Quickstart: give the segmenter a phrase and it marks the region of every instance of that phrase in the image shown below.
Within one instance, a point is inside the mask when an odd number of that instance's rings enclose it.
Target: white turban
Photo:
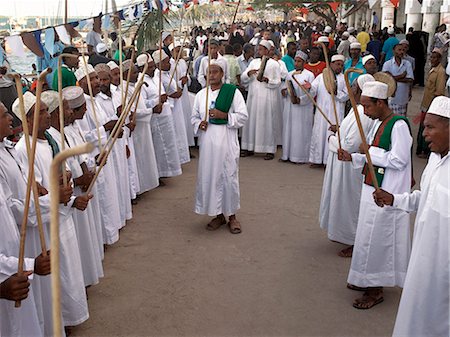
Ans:
[[[372,81],[374,82],[366,82],[363,87],[361,96],[364,96],[379,99],[387,99],[388,97],[388,85],[384,83],[376,81]]]
[[[86,77],[87,75],[95,72],[95,70],[91,64],[87,64],[87,71],[86,73],[86,68],[83,63],[75,72],[75,74],[77,81],[79,81]]]
[[[362,58],[362,64],[365,65],[368,61],[372,59],[376,60],[374,56],[370,54],[368,55],[367,55],[363,57]]]
[[[25,115],[27,115],[31,112],[31,108],[35,105],[36,101],[36,97],[29,91],[28,91],[23,94],[24,105]],[[21,116],[19,101],[18,97],[14,102],[12,106],[12,110],[16,117],[22,121]]]
[[[441,116],[446,118],[450,118],[450,98],[445,96],[438,96],[433,99],[433,100],[429,108],[428,109],[427,113],[436,115]]]
[[[151,60],[150,57],[150,55],[146,53],[142,53],[144,54],[140,54],[136,59],[136,63],[138,67],[142,67],[143,66]]]
[[[361,44],[358,42],[354,42],[350,44],[350,49],[361,49]]]
[[[337,54],[335,55],[333,55],[331,59],[331,62],[340,61],[345,62],[345,57],[343,55]]]
[[[369,82],[374,82],[375,80],[375,79],[372,75],[368,74],[363,74],[357,77],[357,82],[358,86],[361,90],[363,89],[365,84]]]
[[[110,61],[106,64],[109,66],[110,70],[115,70],[113,69],[119,68],[116,62],[112,61]]]
[[[160,51],[158,50],[154,52],[153,51],[152,57],[155,63],[156,64],[157,64],[169,57],[165,51],[163,50],[161,50],[161,58],[160,55]]]
[[[269,50],[271,49],[271,45],[269,41],[267,40],[261,40],[259,44],[260,45],[264,47]]]
[[[57,91],[49,90],[42,92],[41,96],[41,100],[46,104],[48,108],[48,112],[51,113],[55,111],[59,106],[59,96]]]
[[[79,107],[83,105],[86,102],[83,89],[81,87],[75,86],[71,86],[64,88],[62,92],[63,93],[63,97],[68,103],[70,109],[74,109]]]

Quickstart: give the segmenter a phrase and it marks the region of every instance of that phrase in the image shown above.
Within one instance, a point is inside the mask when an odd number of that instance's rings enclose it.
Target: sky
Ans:
[[[1,8],[2,8],[1,15],[22,17],[27,16],[64,16],[64,0],[0,0]],[[68,10],[70,18],[72,16],[79,17],[86,17],[95,15],[102,11],[106,0],[68,0],[69,6]],[[120,8],[130,3],[132,0],[116,0],[117,7]],[[111,1],[109,1],[109,8],[111,8]]]

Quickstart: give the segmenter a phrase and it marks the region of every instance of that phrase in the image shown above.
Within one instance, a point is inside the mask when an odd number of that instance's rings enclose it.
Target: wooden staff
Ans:
[[[231,25],[231,33],[229,39],[230,42],[231,40],[231,38],[233,33],[232,29],[236,19],[239,7],[241,3],[241,0],[239,0],[236,6],[236,7],[233,17]]]
[[[122,108],[125,104],[125,96],[123,82],[123,60],[122,39],[121,22],[120,17],[118,22],[119,36],[119,66],[120,78],[121,98]]]
[[[73,54],[63,53],[58,56],[58,77],[59,111],[59,121],[60,125],[61,143],[61,152],[65,150],[65,144],[64,123],[63,103],[62,84],[62,57],[78,58],[80,56]],[[67,188],[68,184],[67,173],[65,169],[62,170],[63,182],[63,186]],[[63,162],[63,168],[65,165]]]
[[[320,107],[319,107],[314,98],[306,88],[305,89],[293,75],[292,77],[296,83],[308,97],[319,112],[322,115],[329,125],[333,125],[332,123]]]
[[[158,90],[159,96],[160,104],[162,103],[161,99],[162,89],[162,71],[163,70],[159,69],[159,92]],[[160,33],[159,50],[159,54],[160,64],[162,60],[162,38],[163,32],[162,29]],[[157,2],[158,4],[158,1]]]
[[[28,158],[28,173],[26,193],[24,215],[22,221],[20,232],[20,240],[18,264],[18,275],[23,275],[26,235],[26,230],[28,219],[29,205],[31,197],[31,191],[32,187],[37,215],[41,216],[39,206],[37,187],[34,174],[34,166],[37,141],[37,136],[39,124],[40,110],[40,99],[42,91],[42,85],[46,75],[52,72],[52,68],[48,68],[39,75],[36,93],[36,100],[33,118],[32,143],[31,150],[29,146],[29,137],[25,138],[27,145],[27,151],[30,150],[30,155]],[[17,94],[21,96],[20,105],[22,124],[28,132],[28,128],[26,114],[24,107],[21,84]],[[42,223],[42,219],[40,219],[40,226],[38,222],[42,253],[45,257],[47,253]],[[16,308],[21,306],[21,301],[16,301],[15,304]]]
[[[131,75],[131,68],[128,72],[126,84],[124,96],[124,103],[122,104],[126,104],[126,100],[127,100],[129,86]],[[133,46],[127,46],[123,49],[127,50],[128,49],[132,49],[131,61],[134,65],[133,61],[135,57],[135,47]],[[123,74],[123,69],[122,71],[122,76]]]
[[[349,79],[349,74],[354,73],[363,74],[363,71],[361,69],[353,68],[349,68],[344,72],[345,81],[351,103],[356,120],[358,126],[359,132],[364,149],[365,154],[367,163],[369,169],[369,173],[371,174],[375,190],[379,191],[379,186],[378,181],[376,177],[375,171],[370,154],[368,146],[361,121],[357,107],[357,104],[352,90],[351,89],[351,85]]]
[[[209,104],[208,99],[209,101],[209,93],[210,77],[210,73],[211,55],[211,35],[210,33],[208,40],[208,62],[207,73],[206,92],[205,108],[205,112],[204,121],[206,122],[208,118]]]
[[[174,70],[170,78],[170,80],[168,86],[169,88],[171,84],[175,74],[176,74],[177,69],[182,52],[184,44],[185,44],[187,37],[187,32],[186,32],[184,37],[183,42],[177,55],[175,65]],[[178,87],[178,84],[177,85]]]
[[[144,82],[144,77],[142,77],[136,86],[135,90],[126,106],[123,110],[117,123],[118,127],[114,130],[112,130],[116,132],[111,132],[111,138],[112,136],[111,144],[107,147],[105,151],[101,157],[101,161],[99,167],[98,167],[94,176],[86,192],[88,195],[91,191],[102,169],[106,163],[106,160],[110,153],[120,133],[120,127],[122,127],[126,119],[126,117],[131,109],[132,105],[139,94],[139,93]],[[144,67],[144,71],[146,71],[148,66],[148,62]]]
[[[95,124],[96,124],[97,133],[99,150],[101,154],[103,151],[103,145],[102,147],[100,128],[98,119],[95,106],[95,102],[90,79],[90,75],[89,72],[88,67],[84,53],[83,52],[82,57],[86,73],[86,77],[91,103],[92,110]]]
[[[79,155],[91,152],[95,147],[89,143],[85,143],[85,144],[74,147],[59,153],[55,157],[52,162],[50,170],[50,188],[51,210],[50,226],[51,248],[52,253],[51,260],[52,301],[53,333],[54,336],[61,337],[63,328],[61,320],[61,309],[60,286],[60,262],[59,253],[60,249],[59,228],[59,171],[62,164],[64,162],[70,157]]]
[[[342,149],[340,135],[340,130],[339,121],[338,117],[336,104],[335,99],[335,94],[333,89],[330,94],[332,99],[332,102],[336,125],[337,133],[338,145],[339,149]],[[330,74],[334,73],[329,64],[327,48],[325,44],[321,42],[317,43],[321,45],[323,50],[326,63],[326,66]],[[324,78],[324,84],[325,82],[325,76]]]

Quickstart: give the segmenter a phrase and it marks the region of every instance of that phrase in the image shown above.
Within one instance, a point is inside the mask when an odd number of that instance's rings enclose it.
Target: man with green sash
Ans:
[[[206,225],[206,230],[215,230],[228,222],[229,231],[233,234],[241,233],[241,226],[235,216],[240,207],[239,170],[239,163],[240,147],[238,141],[238,129],[244,125],[248,118],[247,108],[243,97],[239,90],[233,85],[223,84],[224,70],[221,62],[213,60],[208,68],[210,80],[210,86],[203,89],[196,95],[191,120],[195,133],[199,135],[199,143],[200,151],[196,193],[195,212],[199,214],[205,214],[216,217]]]
[[[74,72],[78,67],[78,58],[68,57],[62,57],[62,64],[61,68],[62,80],[62,88],[70,86],[76,86],[77,82],[76,76],[75,76]],[[54,73],[52,85],[52,89],[55,91],[58,91],[58,74],[57,69],[53,69]],[[79,53],[78,48],[71,46],[64,48],[63,53],[68,54],[78,55]]]
[[[350,154],[344,150],[338,150],[338,156],[340,160],[351,161],[354,167],[363,169],[364,179],[361,196],[359,216],[351,266],[349,274],[347,287],[353,290],[364,291],[363,296],[353,301],[353,306],[358,309],[368,309],[383,301],[383,287],[403,287],[411,249],[410,236],[410,215],[405,211],[388,206],[381,208],[377,206],[372,195],[375,190],[372,178],[367,167],[365,154],[361,153]],[[412,184],[412,168],[411,151],[413,140],[408,122],[405,117],[393,114],[388,104],[387,98],[388,85],[376,81],[364,84],[360,102],[366,115],[375,121],[373,127],[368,135],[369,152],[374,166],[379,187],[392,194],[400,194],[409,192]]]

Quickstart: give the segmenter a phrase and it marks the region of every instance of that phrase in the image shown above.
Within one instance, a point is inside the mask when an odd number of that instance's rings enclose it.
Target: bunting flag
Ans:
[[[393,4],[395,8],[398,8],[400,0],[390,0],[392,4]]]
[[[43,48],[42,50],[42,45],[37,41],[36,36],[33,32],[28,32],[21,35],[23,43],[29,50],[39,57],[43,57],[44,55]],[[40,36],[41,32],[42,31],[38,31]]]
[[[13,54],[14,55],[20,57],[25,57],[24,46],[22,39],[20,35],[11,35],[13,36],[8,36],[5,38],[7,43]]]
[[[133,21],[135,18],[134,13],[134,9],[133,7],[129,7],[128,10],[128,20]]]
[[[54,55],[55,51],[55,31],[53,27],[52,27],[45,29],[45,41],[44,46],[47,51],[50,55]]]
[[[338,6],[339,8],[340,3],[338,2],[333,2],[329,3],[329,5],[333,11],[334,12],[336,13]]]
[[[71,42],[70,37],[64,25],[60,25],[62,26],[57,26],[56,25],[55,30],[59,37],[60,41],[67,45],[70,45]]]
[[[104,15],[102,19],[102,27],[103,29],[108,31],[110,29],[111,23],[110,24],[111,20],[111,19],[109,14],[105,15]]]

